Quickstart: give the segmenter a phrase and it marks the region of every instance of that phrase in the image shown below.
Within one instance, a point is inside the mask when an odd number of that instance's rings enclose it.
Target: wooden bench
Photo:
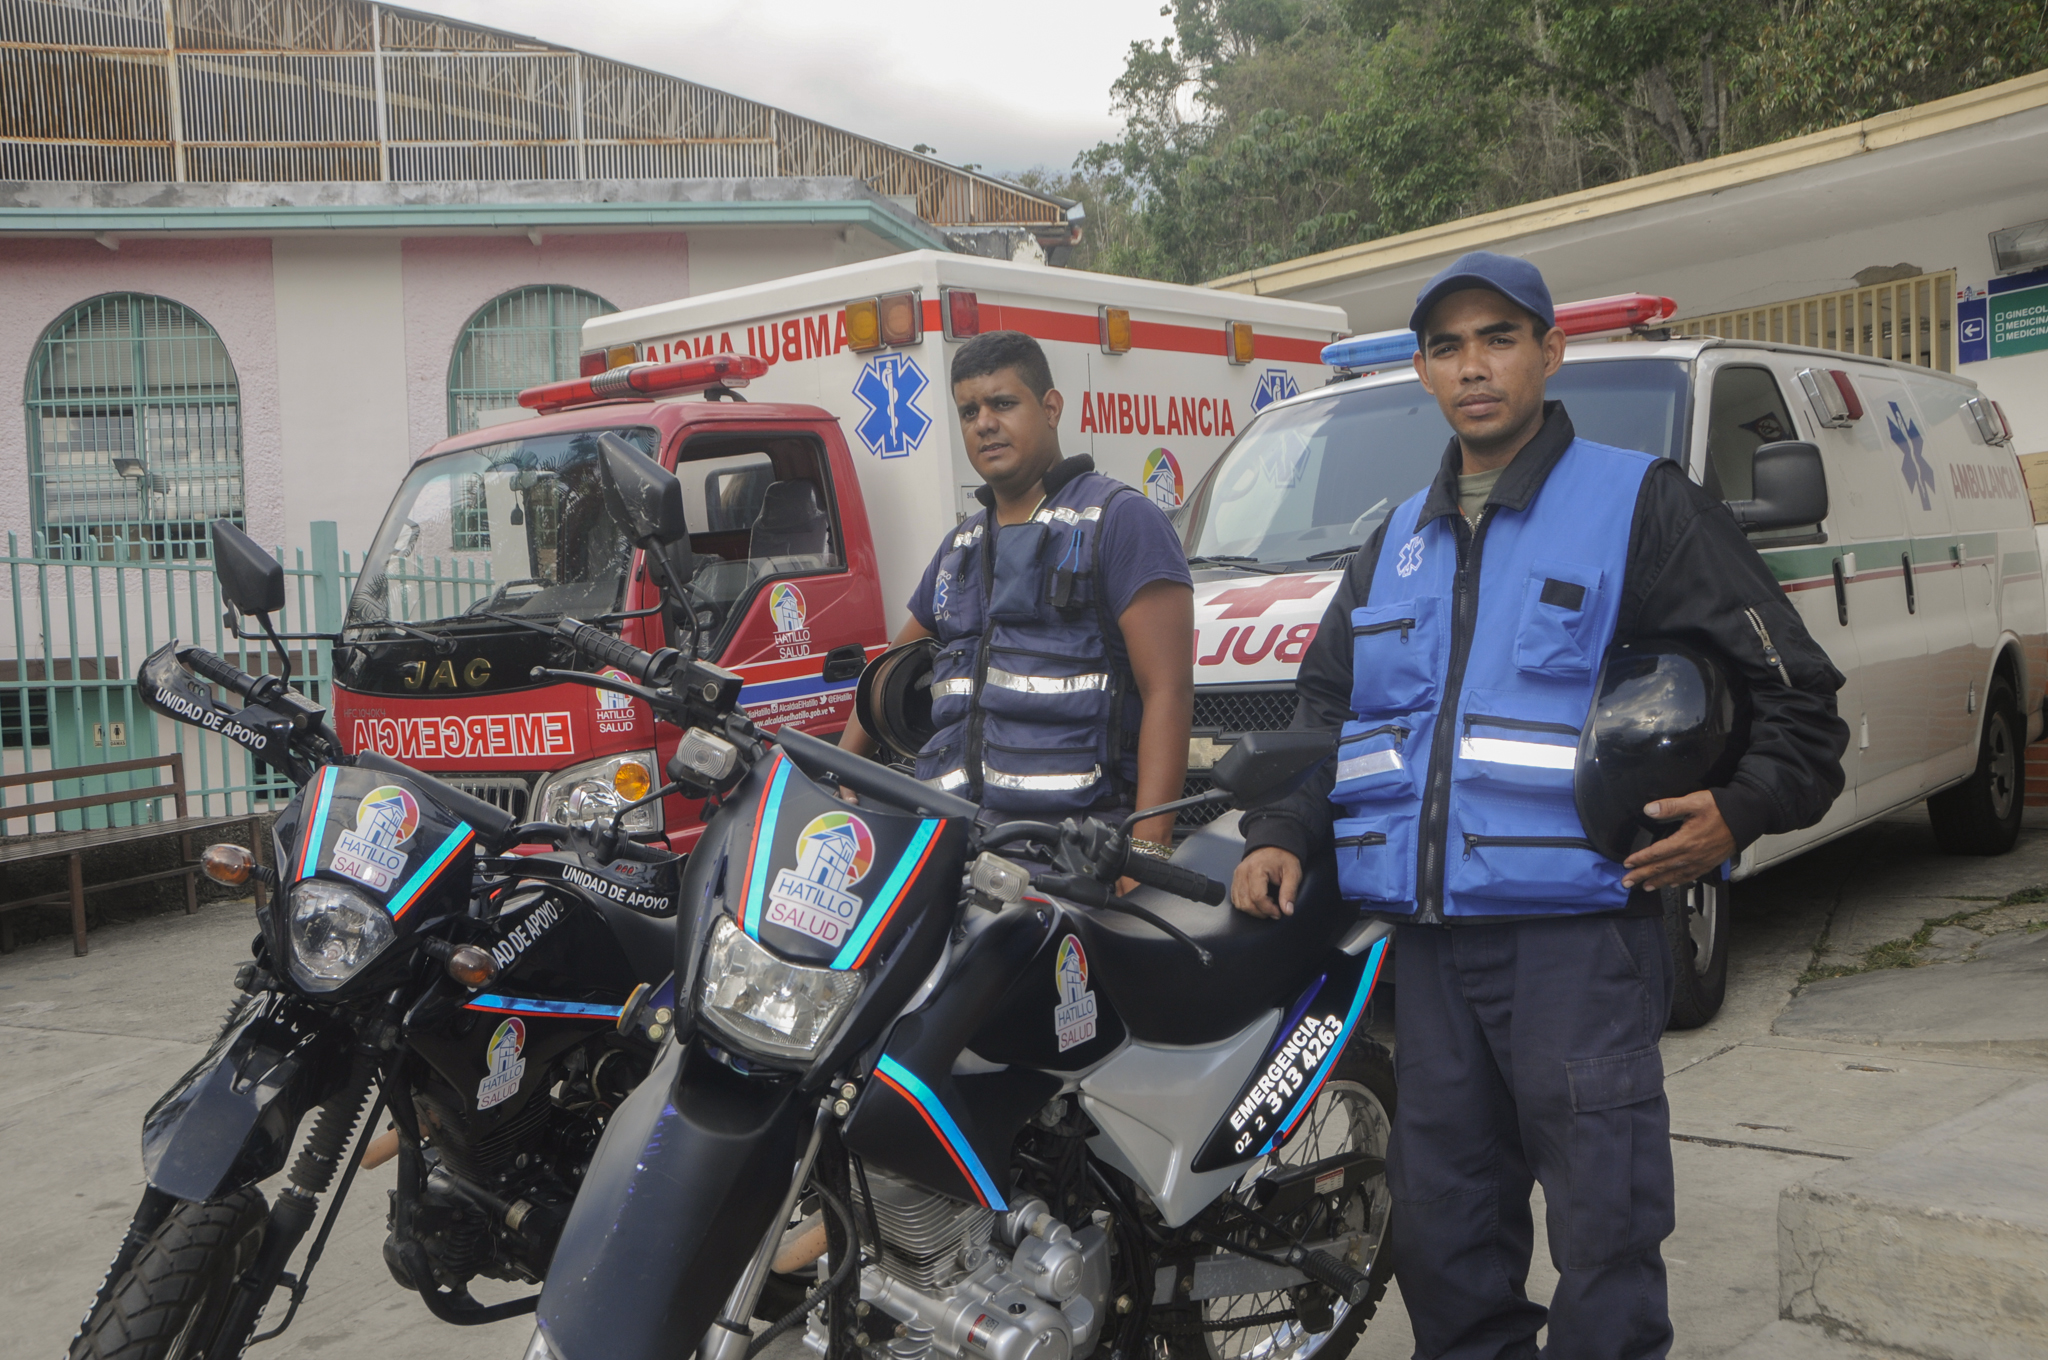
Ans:
[[[258,864],[264,862],[264,838],[260,814],[200,818],[189,815],[182,753],[159,757],[70,767],[0,777],[0,791],[43,784],[54,786],[59,782],[168,767],[170,782],[45,801],[0,806],[0,833],[9,822],[73,810],[175,800],[175,819],[92,829],[19,835],[0,839],[0,866],[58,858],[69,859],[69,888],[0,903],[0,953],[13,950],[13,931],[6,913],[29,906],[69,903],[76,956],[88,953],[85,895],[178,877],[185,878],[187,915],[196,911],[198,862],[192,839],[203,832],[240,825],[247,827]],[[173,837],[180,839],[182,859],[177,867],[92,884],[84,881],[83,858],[88,851]],[[259,909],[263,902],[263,886],[251,879]]]

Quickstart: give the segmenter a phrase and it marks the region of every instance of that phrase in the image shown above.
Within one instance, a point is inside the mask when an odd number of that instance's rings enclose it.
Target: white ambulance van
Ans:
[[[2048,605],[2029,500],[2002,412],[1967,380],[1921,367],[1819,350],[1722,339],[1575,341],[1547,391],[1564,403],[1580,436],[1673,459],[1720,499],[1749,499],[1757,449],[1790,440],[1818,446],[1829,506],[1823,522],[1752,534],[1752,541],[1847,681],[1837,703],[1850,728],[1845,790],[1822,822],[1803,832],[1763,838],[1743,853],[1732,876],[1743,879],[1892,811],[1926,800],[1938,841],[1954,853],[1999,853],[2013,845],[2022,808],[2024,744],[2041,737],[2048,664]],[[1350,557],[1390,511],[1434,477],[1452,432],[1412,371],[1413,336],[1379,360],[1384,371],[1319,388],[1265,409],[1195,489],[1183,514],[1185,545],[1197,565],[1194,768],[1206,767],[1244,731],[1285,727],[1294,709],[1293,676]],[[1679,970],[1673,1025],[1702,1025],[1719,1007],[1725,983],[1729,916],[1726,886],[1710,883],[1667,892],[1667,921]],[[1572,307],[1559,307],[1559,323],[1572,331]]]
[[[915,252],[594,318],[583,325],[583,372],[588,377],[632,363],[670,363],[717,354],[752,355],[769,366],[745,388],[748,400],[815,406],[837,417],[855,460],[878,558],[890,632],[907,618],[907,601],[944,532],[978,507],[972,495],[981,482],[966,458],[947,374],[960,342],[987,331],[1018,330],[1041,341],[1066,408],[1060,439],[1067,454],[1092,453],[1098,470],[1131,483],[1171,513],[1245,424],[1267,406],[1328,381],[1320,353],[1347,325],[1339,308],[927,251]]]

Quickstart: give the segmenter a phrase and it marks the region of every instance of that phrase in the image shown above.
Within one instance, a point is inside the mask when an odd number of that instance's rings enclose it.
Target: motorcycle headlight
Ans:
[[[289,969],[293,979],[310,992],[328,992],[342,986],[393,941],[396,932],[386,908],[357,890],[329,880],[309,879],[292,886],[289,897]]]
[[[540,820],[586,829],[653,791],[658,767],[653,751],[639,751],[575,765],[546,777],[539,786],[534,800]],[[621,820],[620,830],[629,834],[652,834],[662,830],[659,803],[635,809]]]
[[[699,1013],[727,1037],[748,1050],[767,1055],[799,1059],[812,1058],[862,992],[865,980],[859,973],[793,964],[782,960],[747,936],[730,917],[719,917],[703,966],[699,990]]]

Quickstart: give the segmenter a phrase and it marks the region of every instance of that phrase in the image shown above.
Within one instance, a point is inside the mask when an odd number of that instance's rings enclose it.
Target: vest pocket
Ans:
[[[1580,676],[1590,673],[1601,650],[1601,639],[1594,636],[1600,617],[1602,571],[1584,564],[1539,560],[1532,561],[1524,590],[1513,655],[1517,668],[1528,673],[1557,676]]]
[[[1110,663],[1104,655],[1087,656],[999,645],[992,645],[980,693],[980,706],[989,714],[1035,723],[1073,723],[1083,719],[1091,726],[1105,724],[1109,714],[1108,695],[1112,685]]]
[[[974,690],[973,670],[979,638],[970,637],[957,640],[941,649],[935,656],[931,673],[932,720],[936,725],[942,726],[964,719],[971,710]]]
[[[968,785],[968,775],[964,767],[967,726],[966,722],[955,722],[939,729],[927,743],[916,760],[914,770],[915,777],[948,792],[962,794]]]
[[[1592,848],[1568,803],[1560,807],[1552,797],[1519,803],[1480,804],[1467,800],[1460,809],[1447,848],[1446,887],[1455,897],[1496,899],[1501,901],[1583,906],[1592,909],[1612,909],[1625,904],[1628,892],[1620,886],[1624,868]],[[1451,914],[1478,915],[1494,914],[1485,908],[1455,904]]]
[[[1329,797],[1338,803],[1414,796],[1416,786],[1407,748],[1413,729],[1400,723],[1351,721],[1344,723],[1337,751],[1336,782]]]
[[[1438,599],[1432,596],[1387,604],[1365,606],[1352,611],[1354,685],[1352,696],[1353,712],[1397,714],[1424,708],[1435,698],[1444,633]]]
[[[1334,849],[1339,875],[1340,892],[1345,899],[1412,909],[1415,893],[1416,860],[1413,815],[1391,814],[1337,819],[1334,824]]]
[[[1039,619],[1046,573],[1040,565],[1048,537],[1048,525],[1037,520],[1022,524],[1004,527],[996,533],[993,584],[990,596],[989,618],[996,622],[1031,622]]]
[[[1520,694],[1469,690],[1460,708],[1453,778],[1459,781],[1484,781],[1513,788],[1566,792],[1572,788],[1581,726],[1566,720],[1569,706],[1537,700]]]
[[[1070,722],[1056,725],[1022,724],[991,717],[983,725],[981,756],[984,803],[993,808],[1020,811],[1070,811],[1090,805],[1105,788],[1106,776],[1099,737],[1092,724]]]

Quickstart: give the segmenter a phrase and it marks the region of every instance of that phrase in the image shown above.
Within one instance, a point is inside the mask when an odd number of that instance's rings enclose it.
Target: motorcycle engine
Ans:
[[[932,1352],[959,1360],[1080,1360],[1093,1350],[1100,1333],[1111,1280],[1108,1236],[1099,1223],[1073,1231],[1039,1199],[1025,1200],[1004,1214],[965,1204],[870,1169],[868,1176],[871,1204],[857,1197],[856,1211],[865,1222],[869,1208],[882,1238],[880,1264],[862,1271],[861,1298],[906,1325],[887,1351],[899,1360],[919,1360]],[[822,1352],[824,1336],[815,1329],[807,1340]]]

